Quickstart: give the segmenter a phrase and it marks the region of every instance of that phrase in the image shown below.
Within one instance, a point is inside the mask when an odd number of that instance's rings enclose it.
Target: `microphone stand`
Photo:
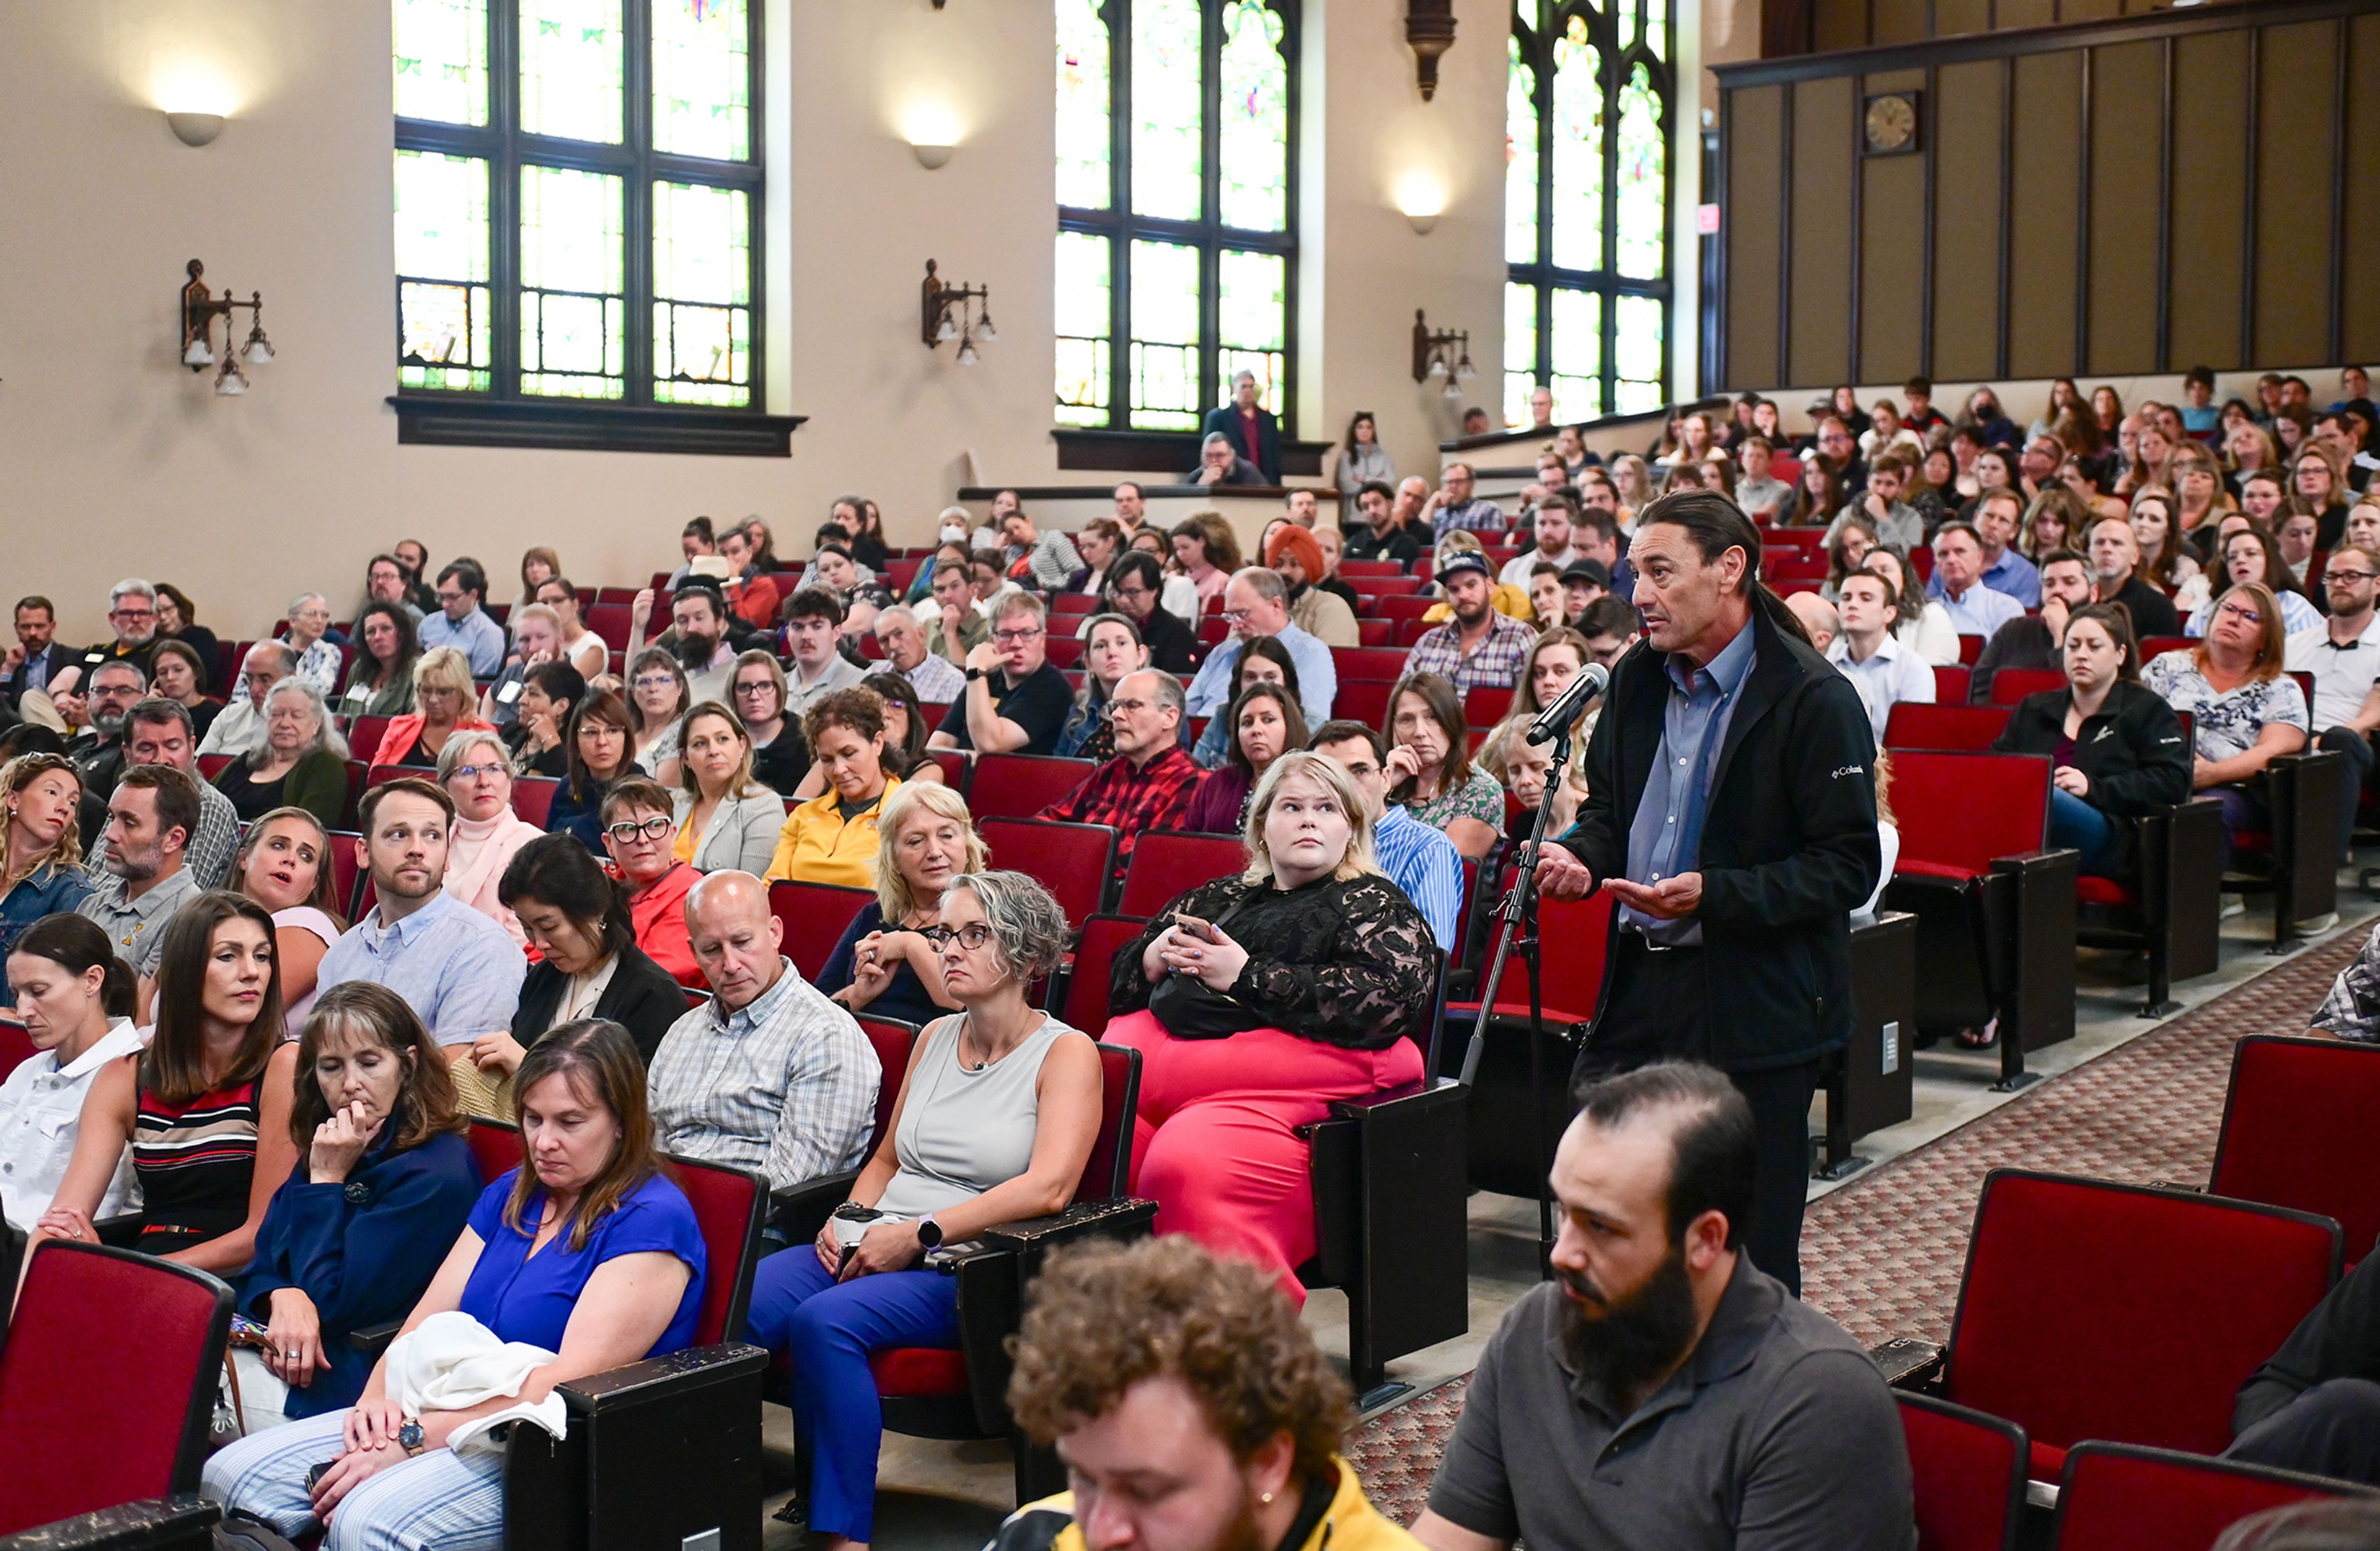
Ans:
[[[1572,753],[1572,725],[1565,724],[1555,731],[1553,754],[1539,808],[1519,853],[1516,880],[1496,910],[1500,923],[1496,947],[1482,986],[1481,1001],[1461,1069],[1460,1081],[1471,1088],[1484,1051],[1488,1029],[1505,967],[1513,952],[1519,952],[1528,975],[1529,1098],[1538,1212],[1540,1277],[1548,1276],[1554,1233],[1549,1176],[1551,1148],[1546,1133],[1544,1055],[1545,1034],[1540,974],[1540,940],[1536,923],[1537,892],[1535,878],[1537,858],[1549,827],[1560,782],[1567,777]]]

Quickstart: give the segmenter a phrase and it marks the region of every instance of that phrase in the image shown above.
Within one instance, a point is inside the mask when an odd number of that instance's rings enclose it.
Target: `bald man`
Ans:
[[[685,910],[693,955],[715,999],[684,1015],[664,1036],[650,1066],[650,1099],[658,1146],[670,1153],[759,1170],[774,1191],[862,1164],[872,1129],[880,1066],[850,1013],[808,985],[780,950],[783,926],[771,910],[766,885],[747,873],[725,871],[709,873],[687,894]]]
[[[1804,592],[1789,595],[1785,601],[1788,609],[1803,626],[1815,650],[1824,655],[1841,629],[1838,608],[1815,593]]]

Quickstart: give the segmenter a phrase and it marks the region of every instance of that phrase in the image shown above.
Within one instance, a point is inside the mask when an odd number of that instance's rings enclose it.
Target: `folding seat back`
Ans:
[[[1942,704],[1966,704],[1970,699],[1971,669],[1965,666],[1936,666],[1933,669],[1936,684],[1936,702]]]
[[[366,714],[353,717],[348,724],[346,733],[354,757],[360,761],[370,761],[378,749],[393,718],[389,716]]]
[[[633,624],[631,604],[600,602],[585,615],[586,628],[602,640],[610,650],[625,651]]]
[[[1399,648],[1335,648],[1332,653],[1333,664],[1342,695],[1350,681],[1374,681],[1392,683],[1401,677],[1407,653]],[[1384,604],[1378,613],[1384,617],[1394,619],[1404,617]],[[1417,617],[1420,610],[1414,610],[1411,617]]]
[[[1136,1048],[1101,1044],[1097,1046],[1101,1069],[1102,1095],[1100,1125],[1073,1197],[1077,1202],[1112,1201],[1124,1196],[1129,1177],[1141,1057]]]
[[[856,1020],[880,1062],[880,1075],[875,1114],[868,1150],[871,1156],[891,1127],[895,1105],[902,1087],[917,1032],[913,1026],[901,1020],[862,1014]]]
[[[474,1117],[468,1124],[466,1139],[478,1164],[484,1183],[492,1183],[505,1174],[522,1166],[526,1158],[525,1139],[517,1127],[508,1123]]]
[[[0,1020],[0,1080],[4,1080],[18,1066],[37,1053],[27,1028],[22,1024],[12,1020]]]
[[[327,835],[328,863],[333,869],[333,896],[337,907],[352,924],[359,917],[357,898],[365,875],[363,866],[357,856],[357,846],[364,838],[358,832],[334,830]]]
[[[1357,620],[1359,631],[1359,645],[1367,648],[1385,648],[1392,645],[1393,622],[1383,617],[1362,617]]]
[[[1995,673],[1991,681],[1991,701],[1994,705],[2013,706],[2032,694],[2062,691],[2069,686],[2065,674],[2055,669],[2001,669]]]
[[[969,808],[977,818],[1030,818],[1075,788],[1098,767],[1089,760],[1019,754],[985,754],[978,757],[967,794]]]
[[[31,1252],[0,1362],[0,1536],[125,1503],[197,1490],[233,1308],[233,1290],[212,1275],[121,1249],[51,1240]]]
[[[1600,998],[1614,897],[1601,888],[1583,900],[1560,900],[1540,896],[1537,902],[1541,1011],[1548,1025],[1585,1023],[1593,1017]],[[1529,988],[1527,968],[1516,953],[1509,961],[1493,998],[1499,1016],[1526,1018]]]
[[[1240,872],[1246,861],[1244,842],[1234,838],[1164,831],[1144,833],[1136,843],[1128,865],[1117,913],[1147,920],[1191,888]]]
[[[2050,762],[2036,756],[1896,751],[1893,763],[1893,804],[1901,838],[1898,873],[1967,878],[1989,873],[1994,859],[2038,852],[2046,839]]]
[[[1101,910],[1119,835],[1111,826],[1014,818],[980,818],[978,831],[990,852],[993,866],[1022,871],[1042,884],[1057,899],[1070,924],[1077,928]]]
[[[1342,677],[1333,703],[1333,716],[1355,720],[1377,730],[1384,727],[1392,680],[1350,679]]]
[[[1110,999],[1111,968],[1114,954],[1135,940],[1147,924],[1145,920],[1105,914],[1091,917],[1084,923],[1072,961],[1060,1010],[1062,1020],[1097,1039],[1111,1019]]]
[[[540,829],[547,828],[552,805],[561,782],[557,779],[533,776],[520,776],[514,780],[510,803],[516,816]]]
[[[1472,729],[1490,730],[1507,715],[1513,701],[1513,690],[1509,688],[1476,686],[1466,691],[1463,701],[1465,719]]]
[[[2054,1472],[2058,1453],[2088,1437],[2215,1454],[2228,1444],[2235,1392],[2329,1289],[2339,1272],[2340,1233],[2331,1220],[2278,1208],[2164,1190],[2023,1170],[1994,1169],[1985,1179],[1949,1349],[1947,1398],[2018,1423],[2034,1443],[2036,1480]]]
[[[2022,1515],[2026,1478],[2027,1447],[2023,1429],[2005,1420],[1905,1390],[1895,1390],[1912,1472],[1919,1551],[2011,1551]]]
[[[2092,1440],[2080,1445],[2067,1456],[2059,1490],[2055,1541],[2056,1551],[2209,1551],[2226,1530],[2244,1518],[2308,1500],[2372,1495],[2366,1489],[2333,1480],[2162,1449]]]
[[[1961,633],[1959,637],[1961,665],[1971,667],[1979,660],[1985,639],[1980,635]]]
[[[769,885],[771,910],[783,925],[783,949],[805,980],[817,981],[854,917],[876,897],[871,890],[815,883],[781,880]]]
[[[1083,661],[1087,643],[1079,637],[1062,633],[1050,635],[1047,639],[1046,655],[1049,663],[1063,671],[1078,667]]]
[[[2380,1227],[2380,1047],[2327,1039],[2256,1033],[2237,1044],[2210,1186],[2216,1194],[2327,1215],[2339,1222],[2350,1264],[2372,1253]]]
[[[672,1155],[666,1159],[666,1171],[688,1199],[706,1247],[706,1278],[693,1345],[704,1348],[742,1337],[753,1275],[757,1265],[763,1217],[769,1193],[766,1179],[750,1169]]]
[[[2006,726],[2010,713],[2003,707],[1905,702],[1891,706],[1886,731],[1885,747],[1894,752],[1895,795],[1900,789],[1900,753],[1904,751],[1918,751],[1982,753],[1988,751]]]

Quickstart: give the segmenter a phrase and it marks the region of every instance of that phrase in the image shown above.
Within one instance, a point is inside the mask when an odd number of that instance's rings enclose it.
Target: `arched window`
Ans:
[[[1239,370],[1256,374],[1262,405],[1285,419],[1293,385],[1296,170],[1292,150],[1297,112],[1296,0],[1056,0],[1057,93],[1056,418],[1062,424],[1123,430],[1196,430],[1206,410],[1223,402]]]
[[[392,0],[394,30],[396,368],[401,392],[601,406],[757,409],[761,177],[757,91],[759,45],[756,0]]]
[[[1551,387],[1560,422],[1658,408],[1667,399],[1667,313],[1670,297],[1668,151],[1672,79],[1670,0],[1513,0],[1507,101],[1505,418],[1509,424],[1529,424],[1527,397],[1538,385]]]

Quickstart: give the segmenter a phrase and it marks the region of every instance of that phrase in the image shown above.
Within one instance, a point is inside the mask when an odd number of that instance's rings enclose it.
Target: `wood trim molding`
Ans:
[[[399,444],[790,458],[790,437],[808,417],[705,409],[590,406],[583,402],[483,398],[461,395],[399,393],[386,398],[396,414]]]
[[[1050,434],[1058,447],[1058,468],[1067,470],[1087,470],[1178,476],[1198,462],[1202,433],[1055,427]],[[1321,475],[1324,456],[1335,443],[1295,441],[1284,436],[1281,441],[1282,475]]]

